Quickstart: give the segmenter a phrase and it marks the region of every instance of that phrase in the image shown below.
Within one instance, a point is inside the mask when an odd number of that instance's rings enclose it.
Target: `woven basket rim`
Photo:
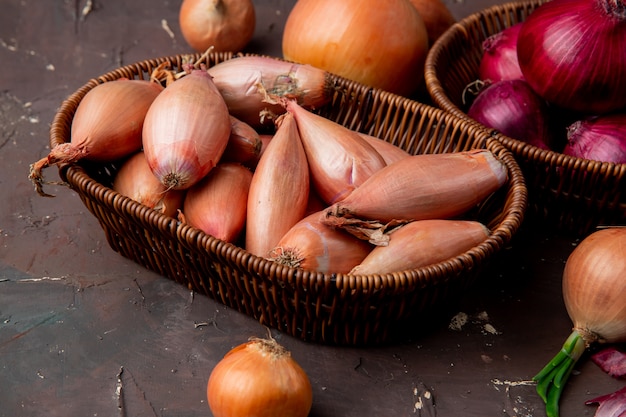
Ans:
[[[491,136],[497,138],[509,149],[513,150],[516,154],[525,156],[533,159],[563,167],[605,172],[609,175],[614,175],[619,177],[626,176],[626,163],[607,162],[582,158],[564,154],[553,150],[543,149],[525,142],[505,135],[497,130],[483,125],[470,117],[451,101],[438,76],[438,61],[445,50],[455,41],[468,41],[467,33],[472,26],[486,16],[511,14],[536,7],[551,0],[529,0],[525,1],[515,1],[492,6],[465,17],[453,25],[437,39],[427,54],[425,66],[425,78],[428,91],[435,104],[442,109],[461,118],[485,131]]]
[[[314,283],[325,283],[332,282],[339,288],[361,288],[364,292],[386,287],[419,288],[437,283],[448,273],[476,267],[481,261],[504,247],[515,233],[522,223],[527,203],[527,194],[524,177],[512,154],[505,146],[478,127],[469,127],[474,135],[483,137],[487,148],[502,160],[507,168],[511,192],[515,197],[510,201],[509,208],[488,238],[478,245],[463,253],[442,262],[420,268],[383,274],[355,275],[340,273],[323,273],[280,265],[274,262],[254,255],[237,245],[223,241],[153,210],[105,186],[89,176],[83,167],[78,164],[59,165],[59,175],[73,188],[78,188],[93,199],[104,201],[118,199],[129,212],[140,213],[141,220],[164,230],[169,230],[190,244],[200,246],[209,251],[219,258],[239,262],[248,266],[249,271],[263,280],[265,272],[271,269],[281,271],[281,276],[292,277],[300,270],[304,278]],[[85,94],[97,85],[132,73],[137,76],[147,68],[166,61],[175,62],[188,58],[199,59],[201,54],[180,54],[145,60],[123,66],[89,80],[64,101],[55,115],[50,132],[50,147],[70,140],[62,134],[62,130],[70,124],[77,105]],[[411,105],[428,109],[432,118],[449,120],[459,118],[442,110],[422,103],[412,101]],[[369,90],[373,89],[342,77],[331,74],[333,81],[340,84],[348,84]],[[260,56],[252,53],[238,54],[228,53],[209,54],[209,57],[221,56],[229,59],[238,56]],[[411,102],[411,100],[389,93],[381,93],[395,100]]]

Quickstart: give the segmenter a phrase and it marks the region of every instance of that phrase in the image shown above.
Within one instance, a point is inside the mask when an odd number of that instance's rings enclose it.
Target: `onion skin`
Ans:
[[[388,166],[375,173],[348,196],[324,211],[325,223],[338,227],[347,219],[375,220],[386,223],[395,220],[405,220],[444,219],[462,214],[482,201],[506,182],[508,177],[506,167],[488,150],[477,149],[470,151],[442,154],[423,154],[410,156]]]
[[[295,120],[291,114],[287,113],[277,120],[277,130],[258,163],[252,179],[247,205],[246,250],[257,256],[266,257],[286,232],[300,220],[304,217],[309,199],[309,169],[305,152],[301,142]]]
[[[256,22],[255,8],[251,0],[184,0],[179,11],[179,25],[184,38],[191,47],[198,52],[204,52],[212,46],[216,52],[233,51],[238,51],[242,49],[249,43],[253,36]]]
[[[205,178],[187,190],[180,219],[184,222],[226,242],[235,243],[241,234],[246,222],[246,207],[249,190],[252,179],[252,171],[237,163],[219,163]]]
[[[547,417],[559,417],[559,402],[561,394],[574,367],[587,348],[596,343],[621,343],[626,341],[626,279],[626,227],[611,227],[594,232],[583,239],[567,259],[563,273],[562,287],[564,303],[573,325],[573,330],[561,349],[541,371],[532,378],[537,384],[537,392],[546,404]]]
[[[370,177],[374,173],[386,166],[385,160],[372,145],[359,134],[337,123],[309,111],[300,106],[295,101],[287,100],[285,104],[287,111],[293,115],[297,123],[299,133],[307,156],[312,184],[319,196],[328,204],[332,204],[343,199]]]
[[[184,192],[177,190],[167,190],[153,174],[147,162],[143,152],[138,152],[125,161],[115,176],[112,186],[113,190],[157,211],[167,216],[176,217],[178,210],[182,208],[184,196]]]
[[[150,107],[146,115],[143,128],[143,148],[150,167],[157,178],[169,189],[187,189],[204,177],[219,161],[228,143],[231,131],[230,117],[225,102],[206,71],[194,69],[181,78],[167,86]]]
[[[495,129],[509,137],[535,146],[539,148],[549,150],[554,143],[548,107],[546,102],[532,90],[528,84],[522,79],[512,79],[499,81],[489,85],[480,92],[470,107],[467,113],[470,117],[487,127]]]
[[[446,260],[462,253],[483,242],[490,234],[489,230],[479,222],[474,221],[433,219],[429,220],[414,221],[401,226],[390,234],[389,244],[382,246],[376,246],[360,264],[351,270],[350,274],[381,274],[418,268]]]
[[[224,99],[231,114],[255,128],[269,125],[273,128],[272,113],[277,116],[285,112],[285,108],[277,104],[271,104],[264,101],[267,95],[289,98],[295,100],[302,106],[306,108],[317,108],[329,102],[332,96],[333,85],[329,73],[321,69],[310,66],[288,62],[274,58],[257,56],[244,56],[223,61],[208,69],[209,73]],[[265,121],[261,116],[262,112],[269,120]]]
[[[523,22],[520,22],[488,37],[482,44],[483,52],[478,72],[479,79],[483,81],[489,81],[493,83],[504,80],[519,79],[523,79],[523,75],[519,63],[517,53],[517,41]]]
[[[327,226],[321,223],[321,212],[316,212],[309,215],[294,225],[281,239],[272,252],[270,259],[282,265],[325,273],[347,273],[362,261],[373,248],[370,244],[338,229]]]
[[[424,85],[424,66],[428,49],[428,33],[424,22],[418,11],[408,0],[388,0],[383,5],[375,0],[298,0],[287,18],[283,34],[282,46],[283,56],[286,60],[309,64],[360,83],[401,95],[411,95]]]
[[[71,134],[71,142],[56,145],[46,157],[31,165],[29,177],[34,184],[37,192],[43,196],[53,196],[43,191],[43,183],[42,170],[51,165],[65,163],[74,163],[82,159],[100,162],[109,162],[124,158],[140,150],[142,145],[142,130],[146,113],[153,102],[164,89],[159,84],[144,80],[121,79],[100,84],[90,90],[80,102],[72,119]]]
[[[207,384],[207,398],[213,417],[306,417],[311,409],[313,396],[311,384],[306,373],[292,357],[290,353],[273,339],[265,339],[251,338],[249,342],[237,346],[228,352],[212,371]]]
[[[568,142],[563,151],[564,154],[586,159],[616,163],[626,163],[626,113],[619,113],[619,114],[596,116],[577,121],[570,125],[567,129]]]
[[[603,114],[626,107],[626,78],[622,76],[626,71],[626,22],[625,5],[623,0],[552,0],[536,8],[525,21],[519,34],[517,47],[519,64],[525,79],[538,94],[548,101],[560,107],[586,114]]]

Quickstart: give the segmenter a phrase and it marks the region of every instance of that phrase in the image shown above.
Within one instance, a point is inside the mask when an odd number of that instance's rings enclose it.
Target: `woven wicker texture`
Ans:
[[[355,345],[384,343],[396,338],[409,321],[427,319],[429,309],[473,283],[488,260],[509,243],[522,221],[528,200],[523,175],[511,152],[484,132],[441,110],[333,76],[336,91],[330,104],[317,110],[319,114],[353,129],[380,137],[412,153],[445,153],[486,147],[507,165],[509,179],[505,186],[469,215],[487,224],[494,233],[487,240],[463,254],[435,265],[414,270],[375,276],[361,275],[327,274],[285,267],[252,255],[239,247],[219,240],[141,205],[115,192],[109,188],[119,164],[98,165],[86,163],[60,166],[60,175],[79,195],[86,207],[99,221],[111,247],[122,255],[193,290],[207,295],[269,326],[304,340],[330,344]],[[74,113],[83,96],[96,85],[123,77],[147,80],[154,67],[165,61],[170,61],[174,69],[181,69],[183,55],[149,60],[126,66],[91,80],[64,101],[53,121],[50,139],[52,147],[70,140],[70,127]],[[207,67],[234,57],[231,53],[210,54],[206,59]]]
[[[571,157],[557,152],[544,150],[506,136],[494,130],[483,127],[490,135],[495,137],[511,150],[524,173],[529,193],[528,223],[537,223],[561,233],[581,237],[601,225],[626,225],[626,164],[611,164]],[[523,22],[543,1],[536,1],[515,2],[494,6],[467,17],[450,28],[432,47],[426,60],[425,77],[428,90],[435,105],[473,124],[479,124],[465,114],[470,103],[463,103],[463,92],[467,85],[476,80],[482,53],[482,44],[485,39],[517,23]]]

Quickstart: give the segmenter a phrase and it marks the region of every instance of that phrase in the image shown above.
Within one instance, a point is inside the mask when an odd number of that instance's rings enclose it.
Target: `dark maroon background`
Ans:
[[[31,416],[210,416],[204,389],[211,369],[229,349],[253,336],[264,336],[267,330],[256,321],[136,265],[110,249],[95,218],[88,213],[75,193],[64,187],[50,187],[56,198],[38,197],[27,179],[29,164],[48,153],[48,129],[60,102],[88,80],[122,65],[154,57],[190,52],[180,33],[177,17],[181,0],[94,0],[2,0],[0,8],[0,339],[0,417]],[[499,255],[476,288],[434,318],[430,329],[407,329],[405,342],[379,347],[358,348],[315,345],[275,332],[274,337],[287,347],[310,376],[315,396],[311,416],[543,416],[544,408],[529,380],[560,348],[572,327],[562,302],[560,284],[563,265],[576,241],[564,237],[550,236],[526,226],[510,247]],[[624,383],[608,376],[586,358],[577,367],[562,398],[562,417],[592,415],[596,408],[583,405],[585,400],[617,390]],[[295,0],[256,0],[258,23],[249,51],[279,56],[283,24]],[[486,0],[446,0],[457,19],[498,2]],[[414,408],[425,388],[433,394],[435,410]],[[448,329],[448,322],[459,312],[467,313],[469,321],[460,331]],[[45,171],[49,180],[57,177],[55,168]]]

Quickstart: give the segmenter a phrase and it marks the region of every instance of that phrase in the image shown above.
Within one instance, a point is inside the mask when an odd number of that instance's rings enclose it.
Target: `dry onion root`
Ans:
[[[596,343],[620,343],[626,341],[626,276],[626,227],[614,227],[597,231],[586,237],[574,250],[567,259],[563,274],[563,296],[566,308],[574,326],[572,332],[557,355],[533,378],[537,383],[537,392],[546,404],[547,417],[557,417],[559,413],[559,402],[561,394],[574,367],[587,348]]]
[[[207,395],[208,403],[214,417],[306,417],[311,409],[313,396],[311,384],[306,373],[286,349],[273,339],[250,338],[248,342],[237,346],[227,353],[212,371],[207,384]]]
[[[72,119],[71,132],[71,142],[60,144],[54,147],[45,158],[31,164],[29,177],[39,195],[49,197],[53,196],[43,191],[44,181],[41,170],[51,165],[76,162],[83,159],[102,162],[111,162],[128,156],[140,150],[142,143],[141,135],[145,116],[150,106],[163,89],[159,84],[143,80],[120,79],[115,81],[100,84],[90,90],[80,102]]]

